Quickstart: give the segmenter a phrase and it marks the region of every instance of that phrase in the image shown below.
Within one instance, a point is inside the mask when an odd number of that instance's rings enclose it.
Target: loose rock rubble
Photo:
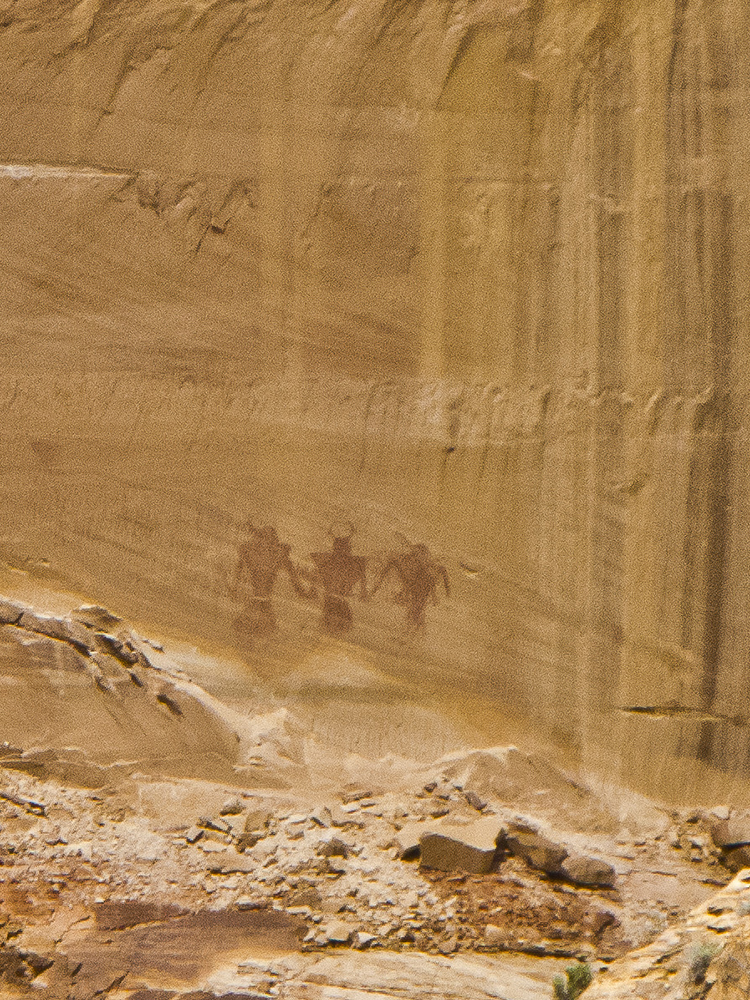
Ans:
[[[123,948],[142,923],[173,942],[212,926],[225,944],[212,946],[215,965],[238,933],[278,942],[300,958],[308,953],[421,956],[420,961],[484,961],[497,954],[610,962],[663,931],[687,912],[689,903],[645,898],[639,880],[668,879],[701,898],[726,881],[749,832],[744,814],[728,810],[667,813],[647,803],[649,834],[630,834],[582,784],[510,747],[450,755],[432,764],[399,769],[377,782],[356,779],[351,761],[343,771],[322,772],[306,760],[306,736],[287,709],[241,717],[208,698],[176,669],[150,663],[155,652],[106,609],[90,607],[64,620],[0,601],[0,613],[21,647],[36,635],[61,647],[96,699],[115,699],[122,684],[135,691],[128,674],[137,669],[144,695],[167,712],[159,717],[187,740],[194,712],[210,709],[236,754],[231,781],[207,780],[198,774],[175,774],[142,760],[144,767],[92,764],[90,753],[66,749],[64,770],[59,749],[0,747],[0,909],[3,913],[2,982],[84,1000],[130,974],[123,956],[111,966],[101,956],[106,932]],[[273,996],[304,967],[254,966],[249,959],[236,974],[259,995]],[[526,782],[541,776],[552,791],[536,814],[529,808],[536,800]],[[267,785],[248,781],[250,759],[262,760]],[[305,777],[295,788],[288,785],[294,773]]]

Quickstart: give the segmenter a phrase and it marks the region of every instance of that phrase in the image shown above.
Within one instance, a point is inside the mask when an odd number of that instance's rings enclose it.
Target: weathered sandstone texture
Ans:
[[[94,596],[133,618],[197,640],[234,646],[262,680],[292,694],[348,704],[378,700],[367,670],[383,670],[399,703],[432,695],[451,719],[476,720],[498,743],[496,710],[568,746],[582,762],[653,790],[720,797],[747,772],[749,491],[747,445],[750,80],[749,10],[733,0],[613,3],[564,0],[361,0],[0,3],[0,301],[3,359],[0,387],[1,557],[7,569]],[[427,728],[397,709],[384,743],[416,753]],[[353,709],[351,743],[375,739]],[[347,669],[321,675],[318,658],[336,654]]]
[[[747,843],[747,811],[720,804],[709,808],[672,809],[620,787],[609,798],[585,779],[510,745],[455,752],[429,762],[341,753],[321,743],[290,710],[238,712],[193,683],[172,657],[171,643],[146,638],[104,607],[88,604],[59,614],[0,597],[0,992],[1,1000],[91,1000],[104,995],[116,1000],[273,1000],[283,998],[540,1000],[550,995],[552,977],[581,955],[590,962],[600,984],[622,997],[635,978],[643,979],[644,997],[704,997],[710,983],[744,988],[748,975],[745,946],[749,870],[732,877]]]

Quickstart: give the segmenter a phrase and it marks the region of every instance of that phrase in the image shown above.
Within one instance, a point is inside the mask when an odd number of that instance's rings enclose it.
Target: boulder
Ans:
[[[376,939],[375,935],[362,931],[357,931],[352,938],[352,946],[361,950],[369,947]]]
[[[308,907],[312,909],[320,909],[322,903],[322,899],[319,891],[313,886],[306,886],[295,891],[290,895],[287,901],[287,906],[298,907]]]
[[[521,822],[512,824],[506,836],[504,847],[512,854],[523,859],[528,865],[549,875],[564,879],[578,885],[608,888],[615,884],[616,872],[612,865],[601,859],[570,850],[564,845],[554,841],[529,824]]]
[[[726,819],[720,820],[711,826],[711,835],[715,845],[720,848],[733,847],[745,844],[750,844],[750,814],[744,813],[735,813]]]
[[[604,860],[576,853],[570,853],[561,863],[560,870],[561,876],[573,883],[578,885],[610,888],[614,886],[616,879],[616,873],[614,867]]]
[[[339,837],[331,836],[320,841],[317,850],[317,854],[322,857],[330,858],[335,857],[348,858],[351,852],[351,847]]]
[[[495,816],[462,826],[445,824],[433,830],[423,833],[419,840],[422,867],[446,871],[462,871],[471,873],[482,874],[489,872],[494,864],[499,840],[502,836],[504,829],[502,821]]]
[[[332,816],[331,811],[327,806],[323,805],[316,808],[310,814],[310,819],[318,825],[325,828],[329,828],[332,824]]]
[[[729,849],[723,853],[722,858],[723,862],[729,870],[736,873],[745,868],[750,868],[750,845],[740,845],[740,846]]]
[[[395,833],[394,840],[398,856],[402,860],[414,860],[420,855],[420,839],[423,835],[440,829],[440,824],[419,822],[412,822],[406,824]]]
[[[516,825],[509,830],[505,839],[505,846],[510,853],[521,858],[530,866],[551,875],[563,875],[562,864],[569,852],[564,846],[553,841],[542,834],[524,825]]]
[[[269,822],[273,816],[272,811],[267,808],[260,807],[250,810],[247,814],[245,819],[244,830],[245,833],[258,832],[262,832],[264,836]]]
[[[345,944],[349,942],[355,929],[349,924],[344,921],[334,921],[325,928],[323,932],[327,941],[333,944]]]

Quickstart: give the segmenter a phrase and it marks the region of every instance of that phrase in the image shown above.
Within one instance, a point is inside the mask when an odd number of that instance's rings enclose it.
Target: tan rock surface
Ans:
[[[114,6],[92,3],[5,4],[0,25],[0,306],[3,316],[3,562],[36,580],[53,580],[185,637],[230,645],[278,690],[319,697],[318,726],[343,743],[437,755],[457,744],[488,744],[509,713],[606,772],[684,797],[713,786],[747,753],[747,486],[744,457],[747,317],[740,278],[747,266],[747,57],[736,41],[748,34],[747,12],[736,2],[622,7],[597,3],[333,3],[281,0],[267,5],[134,0]],[[273,525],[298,566],[317,578],[317,594],[280,576],[270,608],[259,587],[232,584],[248,516],[256,526]],[[324,633],[349,615],[325,579],[331,527],[354,524],[354,554],[369,557],[368,586],[392,566],[373,601],[353,604],[354,624],[343,647]],[[403,589],[423,542],[436,561]],[[342,658],[337,680],[324,665],[331,653]],[[398,698],[419,676],[419,698]],[[362,708],[377,690],[380,709]]]
[[[653,1000],[700,997],[709,993],[724,1000],[737,1000],[746,993],[750,984],[750,962],[747,943],[748,939],[750,903],[750,871],[745,870],[720,892],[689,913],[685,920],[667,930],[647,945],[616,962],[592,984],[586,994],[588,1000],[627,998],[631,1000]]]
[[[744,877],[705,902],[746,859],[748,686],[746,410],[748,317],[742,282],[748,263],[748,13],[734,0],[668,6],[493,0],[388,3],[353,0],[0,2],[0,306],[2,329],[0,599],[0,992],[70,1000],[165,1000],[182,995],[522,998],[550,995],[528,955],[620,959],[590,989],[596,995],[734,999],[748,990]],[[400,860],[399,837],[480,823],[515,830],[495,871],[444,873]],[[505,961],[475,952],[508,950],[528,956]]]

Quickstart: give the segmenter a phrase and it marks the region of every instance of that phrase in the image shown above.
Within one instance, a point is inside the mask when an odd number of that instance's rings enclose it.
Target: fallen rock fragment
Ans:
[[[341,828],[351,825],[361,825],[358,819],[350,812],[345,812],[343,807],[339,803],[334,803],[330,808],[331,822],[333,826]],[[354,806],[355,810],[358,807]]]
[[[342,875],[348,871],[344,859],[336,856],[322,859],[319,866],[319,870],[321,874]]]
[[[428,812],[431,818],[439,818],[448,815],[450,812],[450,807],[444,802],[439,802],[432,805]]]
[[[320,892],[313,886],[309,886],[292,892],[287,901],[287,906],[298,907],[308,907],[314,910],[319,910],[322,903],[322,898]]]
[[[46,810],[44,804],[18,795],[7,791],[0,791],[0,799],[7,801],[22,808],[28,813],[42,817],[46,816]]]
[[[456,936],[452,936],[446,940],[439,943],[438,948],[439,952],[445,955],[450,955],[457,951],[458,947],[458,939]]]
[[[616,879],[616,872],[613,866],[604,860],[576,853],[571,853],[563,861],[560,866],[560,874],[567,880],[577,885],[610,888],[614,886]]]
[[[352,925],[344,921],[334,921],[323,930],[324,939],[333,944],[345,944],[349,942],[354,932]]]
[[[250,897],[241,897],[235,901],[236,908],[241,911],[247,911],[252,910],[265,909],[268,905],[267,900]]]
[[[444,824],[440,828],[424,833],[419,840],[422,866],[443,871],[461,871],[478,874],[486,874],[492,869],[497,855],[498,844],[504,832],[504,826],[499,818],[491,817],[463,826]]]
[[[329,828],[332,824],[332,817],[331,810],[326,806],[321,806],[312,811],[309,818],[318,825],[324,828]]]
[[[515,825],[507,832],[505,840],[505,846],[510,853],[521,858],[529,865],[548,874],[557,875],[562,875],[562,863],[568,854],[568,850],[563,846],[551,840],[542,834],[525,825]]]
[[[73,614],[74,618],[90,628],[106,631],[122,624],[123,619],[101,606],[84,604],[80,606]]]
[[[326,838],[320,842],[316,850],[317,854],[322,857],[331,858],[335,857],[348,858],[351,852],[351,847],[339,837],[332,836]]]
[[[24,607],[6,599],[0,599],[0,624],[14,624],[18,622],[25,611]]]
[[[715,822],[710,829],[712,839],[715,845],[720,848],[735,847],[750,844],[750,815],[742,813],[732,815],[726,819]]]
[[[242,873],[249,874],[255,872],[259,866],[257,860],[247,855],[238,855],[225,849],[217,853],[207,864],[207,870],[214,874],[228,875]]]
[[[330,914],[336,914],[341,912],[347,907],[349,900],[344,896],[329,896],[322,901],[320,908],[323,913]]]
[[[210,830],[226,834],[231,833],[231,826],[225,821],[221,820],[217,821],[208,816],[201,816],[198,820],[197,826],[206,830]]]
[[[418,858],[420,851],[420,838],[425,834],[440,829],[439,824],[413,822],[406,824],[394,834],[393,840],[399,858],[406,861]]]
[[[722,850],[721,861],[730,871],[736,873],[745,868],[750,868],[750,845],[742,845],[740,846]]]
[[[351,942],[354,947],[360,950],[370,947],[371,944],[377,940],[375,935],[362,931],[356,931]]]
[[[340,795],[341,801],[345,805],[372,798],[375,793],[372,789],[355,785],[347,785],[342,791]]]
[[[156,695],[156,701],[166,707],[172,715],[183,717],[183,712],[181,708],[174,698],[164,690],[163,690]]]
[[[487,808],[488,803],[472,789],[468,791],[464,792],[464,797],[467,803],[478,811],[482,811]]]

